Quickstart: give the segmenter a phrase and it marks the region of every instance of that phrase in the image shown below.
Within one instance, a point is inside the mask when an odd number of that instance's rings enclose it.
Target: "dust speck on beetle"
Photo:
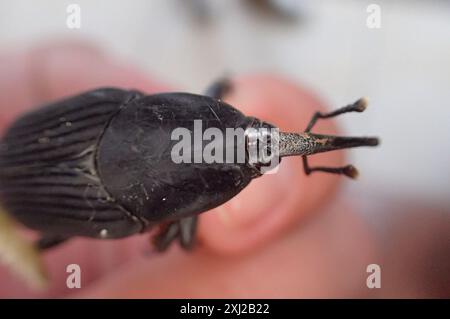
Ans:
[[[106,238],[108,235],[108,230],[106,229],[102,229],[99,234],[101,238]]]
[[[40,137],[38,140],[39,143],[42,144],[46,144],[50,142],[50,138],[48,137]]]

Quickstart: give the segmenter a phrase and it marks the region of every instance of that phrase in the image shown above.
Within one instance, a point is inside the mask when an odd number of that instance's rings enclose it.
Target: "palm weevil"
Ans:
[[[35,243],[39,249],[49,248],[76,236],[106,239],[122,238],[147,231],[157,225],[162,225],[154,240],[156,249],[162,251],[177,239],[183,248],[190,248],[194,241],[198,214],[218,206],[232,198],[248,185],[252,179],[262,175],[267,162],[259,157],[250,162],[250,148],[263,149],[274,159],[295,155],[302,156],[305,174],[319,171],[355,177],[358,173],[353,166],[335,167],[309,167],[307,155],[346,148],[378,145],[378,139],[370,137],[343,137],[317,134],[310,132],[317,120],[336,116],[343,113],[364,111],[366,104],[364,99],[329,113],[315,113],[305,131],[301,133],[277,133],[276,126],[252,117],[246,116],[220,99],[230,86],[229,81],[220,81],[210,87],[205,96],[186,93],[165,93],[146,96],[141,92],[110,88],[97,89],[53,103],[26,114],[14,122],[4,136],[0,145],[0,200],[7,211],[24,225],[41,233],[43,237]],[[210,128],[225,134],[228,128],[242,129],[243,135],[232,148],[244,147],[244,160],[220,162],[203,161],[177,162],[173,160],[173,149],[178,142],[173,139],[173,132],[180,127],[194,132],[196,120],[202,123],[202,132]],[[197,145],[192,145],[194,156],[198,153]],[[222,147],[229,152],[228,144]]]

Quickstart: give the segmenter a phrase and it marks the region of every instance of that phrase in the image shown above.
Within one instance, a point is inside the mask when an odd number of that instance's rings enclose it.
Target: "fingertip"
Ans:
[[[140,69],[113,57],[86,41],[67,41],[61,40],[41,44],[24,51],[19,50],[3,53],[0,57],[0,103],[1,110],[0,115],[0,128],[4,129],[12,120],[25,111],[33,107],[88,90],[100,87],[117,87],[125,89],[135,89],[150,93],[167,90],[168,86],[160,82],[149,79]]]
[[[39,46],[30,51],[30,71],[35,94],[40,99],[45,101],[79,93],[86,90],[101,87],[117,87],[125,89],[135,89],[150,93],[167,89],[167,87],[159,82],[151,80],[147,75],[136,67],[122,61],[118,58],[110,55],[87,42],[81,41],[76,42],[55,42]],[[43,79],[44,85],[40,84]]]

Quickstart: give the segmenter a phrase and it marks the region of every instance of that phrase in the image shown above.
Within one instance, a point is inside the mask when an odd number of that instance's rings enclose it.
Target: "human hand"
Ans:
[[[47,292],[32,292],[7,270],[0,267],[0,297],[59,296],[90,297],[274,297],[334,297],[359,296],[365,287],[366,267],[374,253],[371,239],[366,226],[352,210],[352,205],[344,200],[337,201],[333,199],[342,177],[323,174],[304,175],[300,159],[294,157],[283,159],[278,172],[255,180],[237,196],[222,206],[201,215],[198,236],[198,248],[189,254],[175,247],[165,254],[146,256],[150,243],[148,234],[121,240],[104,241],[85,239],[77,239],[43,254],[51,276],[51,287]],[[109,58],[86,44],[62,43],[55,45],[45,45],[23,53],[4,53],[0,55],[0,130],[4,130],[13,119],[31,107],[100,86],[113,86],[138,89],[148,94],[171,90],[168,86],[149,79],[136,68]],[[285,131],[302,131],[315,111],[323,109],[323,104],[308,91],[283,78],[269,75],[248,75],[233,79],[233,89],[225,100],[248,115],[252,115],[277,125]],[[82,270],[82,289],[72,291],[66,287],[66,266],[73,263],[79,264]],[[343,151],[314,155],[313,163],[337,166],[343,164]],[[322,121],[315,128],[316,132],[333,133],[337,129],[332,121]]]

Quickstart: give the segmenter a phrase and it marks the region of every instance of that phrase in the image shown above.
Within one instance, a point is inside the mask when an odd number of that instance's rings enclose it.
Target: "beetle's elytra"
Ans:
[[[0,150],[0,198],[3,205],[21,223],[42,233],[42,239],[37,243],[40,249],[48,248],[74,236],[101,238],[120,238],[146,231],[158,224],[164,225],[155,239],[156,248],[164,251],[176,238],[185,249],[191,247],[194,238],[197,214],[220,205],[235,196],[255,178],[261,175],[260,163],[241,162],[231,163],[175,163],[170,154],[175,142],[171,138],[171,133],[178,127],[193,129],[194,120],[201,120],[204,129],[216,128],[224,132],[228,128],[276,128],[270,124],[245,115],[219,99],[229,84],[225,81],[212,86],[207,96],[184,93],[168,93],[146,96],[140,92],[109,88],[90,91],[46,106],[24,115],[12,125],[3,137]],[[309,133],[318,118],[326,118],[353,111],[362,112],[365,107],[364,99],[329,114],[315,113],[305,133],[281,133],[277,136],[278,146],[276,157],[299,155],[303,157],[305,172],[322,171],[356,177],[356,171],[352,165],[337,168],[309,167],[306,156],[314,153],[358,146],[373,146],[378,144],[377,138],[338,137]]]

